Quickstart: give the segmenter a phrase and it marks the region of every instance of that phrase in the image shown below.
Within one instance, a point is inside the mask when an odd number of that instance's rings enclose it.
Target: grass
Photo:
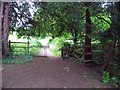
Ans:
[[[19,47],[27,47],[27,46],[28,45],[24,44],[19,43],[21,44],[15,44],[15,43],[11,45],[11,50],[13,54],[19,54],[17,55],[22,54],[26,54],[27,52],[26,53],[27,48],[26,49],[25,51],[25,48],[16,48],[16,46]],[[36,44],[36,42],[32,44],[30,44],[30,46],[29,51],[31,55],[35,55],[39,53],[40,47],[41,45],[37,42],[39,44]],[[17,51],[23,51],[21,52],[15,52]]]
[[[3,59],[0,63],[5,64],[24,64],[30,62],[33,58],[33,56],[29,55],[24,55],[20,54],[18,55],[14,55],[7,57],[3,58]]]

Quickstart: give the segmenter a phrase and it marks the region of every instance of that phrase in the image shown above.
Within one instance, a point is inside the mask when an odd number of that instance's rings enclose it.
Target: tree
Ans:
[[[1,15],[2,27],[1,29],[2,33],[2,52],[4,56],[8,55],[9,49],[8,43],[8,39],[10,31],[15,31],[18,29],[15,29],[21,26],[23,26],[24,31],[26,30],[28,32],[26,29],[26,28],[30,27],[28,25],[29,22],[30,24],[32,20],[33,23],[30,12],[29,11],[29,7],[30,7],[28,3],[26,2],[24,3],[20,2],[22,3],[12,2],[1,2],[1,8],[0,6],[1,10],[0,15]],[[17,31],[18,33],[19,31],[19,30]]]
[[[2,5],[1,9],[2,23],[2,47],[3,55],[4,55],[8,54],[6,53],[9,52],[8,42],[9,28],[10,23],[9,20],[9,12],[10,6],[10,2],[2,2],[2,3],[1,7]],[[2,10],[2,8],[3,8],[3,9]]]
[[[40,7],[35,14],[34,18],[39,24],[39,26],[35,28],[39,28],[39,33],[41,30],[40,36],[43,35],[49,35],[53,37],[57,37],[64,36],[68,33],[73,37],[73,41],[75,45],[76,44],[78,40],[79,35],[78,33],[84,32],[84,29],[82,25],[80,25],[84,19],[84,11],[81,10],[84,10],[83,5],[82,3],[39,3]]]
[[[85,3],[86,7],[87,7],[86,10],[86,30],[85,43],[84,55],[84,59],[85,61],[83,62],[91,62],[92,60],[92,56],[91,43],[91,23],[90,14],[89,7],[90,3]]]
[[[3,9],[3,4],[4,3],[0,2],[0,61],[2,58],[2,19],[3,15],[2,17],[3,13],[2,15],[3,11],[2,13]]]
[[[110,36],[111,34],[111,38],[106,39],[108,40],[112,40],[112,41],[114,45],[111,49],[113,48],[113,52],[115,52],[110,56],[114,56],[113,57],[111,62],[115,62],[112,60],[116,60],[117,62],[118,63],[119,63],[120,55],[119,57],[120,53],[120,30],[119,32],[120,28],[120,22],[119,24],[120,16],[120,10],[119,5],[120,7],[120,2],[115,2],[117,3],[111,3],[111,11],[113,12],[110,12],[111,16],[111,20],[112,22],[110,28],[108,29],[109,33]],[[111,74],[113,69],[115,68],[114,65],[115,67],[116,63],[112,64],[109,62],[107,68],[105,70],[109,72]],[[116,53],[116,57],[115,55]],[[114,68],[112,68],[113,66]]]

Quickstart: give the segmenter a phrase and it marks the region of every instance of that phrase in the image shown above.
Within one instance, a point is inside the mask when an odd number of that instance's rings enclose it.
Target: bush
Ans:
[[[33,43],[29,45],[32,47],[41,47],[43,45],[38,41],[36,40],[32,42]]]
[[[119,81],[118,77],[112,76],[110,80],[110,83],[115,84],[119,83]]]
[[[102,81],[104,84],[108,84],[110,81],[110,76],[108,72],[104,71],[103,70]]]
[[[30,50],[29,50],[31,55],[35,55],[39,53],[40,49],[40,47],[32,47],[34,48],[30,48]]]
[[[117,56],[117,59],[116,56],[113,62],[114,63],[113,66],[114,66],[113,70],[113,74],[111,82],[115,84],[115,83],[120,85],[120,60],[119,62],[120,59],[118,57],[120,56]]]
[[[52,43],[54,46],[54,48],[51,48],[51,52],[56,56],[60,57],[61,55],[61,50],[60,50],[63,45],[64,45],[65,39],[63,38],[56,38],[51,41],[49,42]]]
[[[103,62],[103,53],[102,49],[101,44],[97,43],[93,43],[95,44],[92,44],[92,58],[95,63],[99,65],[101,65]]]
[[[35,55],[39,53],[40,49],[40,47],[43,45],[38,41],[37,40],[33,41],[30,45],[30,50],[29,50],[31,55]]]

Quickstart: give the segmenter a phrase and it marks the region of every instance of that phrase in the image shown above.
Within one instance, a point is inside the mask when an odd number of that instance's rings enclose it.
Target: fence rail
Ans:
[[[29,41],[27,42],[11,42],[9,39],[9,44],[10,52],[12,52],[11,48],[12,48],[12,45],[13,43],[18,44],[26,44],[25,48],[24,46],[14,46],[14,48],[23,48],[25,50],[14,50],[13,52],[24,52],[28,54],[29,54],[29,50],[30,46],[29,47],[30,42]]]
[[[10,40],[10,43],[19,43],[24,44],[28,44],[28,42],[11,42]],[[29,43],[30,45],[30,42]]]

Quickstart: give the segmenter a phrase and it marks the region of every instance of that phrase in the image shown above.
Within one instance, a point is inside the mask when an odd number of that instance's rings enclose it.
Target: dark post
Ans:
[[[11,41],[9,39],[9,49],[11,53]]]
[[[29,35],[28,37],[27,48],[27,52],[29,55]]]

